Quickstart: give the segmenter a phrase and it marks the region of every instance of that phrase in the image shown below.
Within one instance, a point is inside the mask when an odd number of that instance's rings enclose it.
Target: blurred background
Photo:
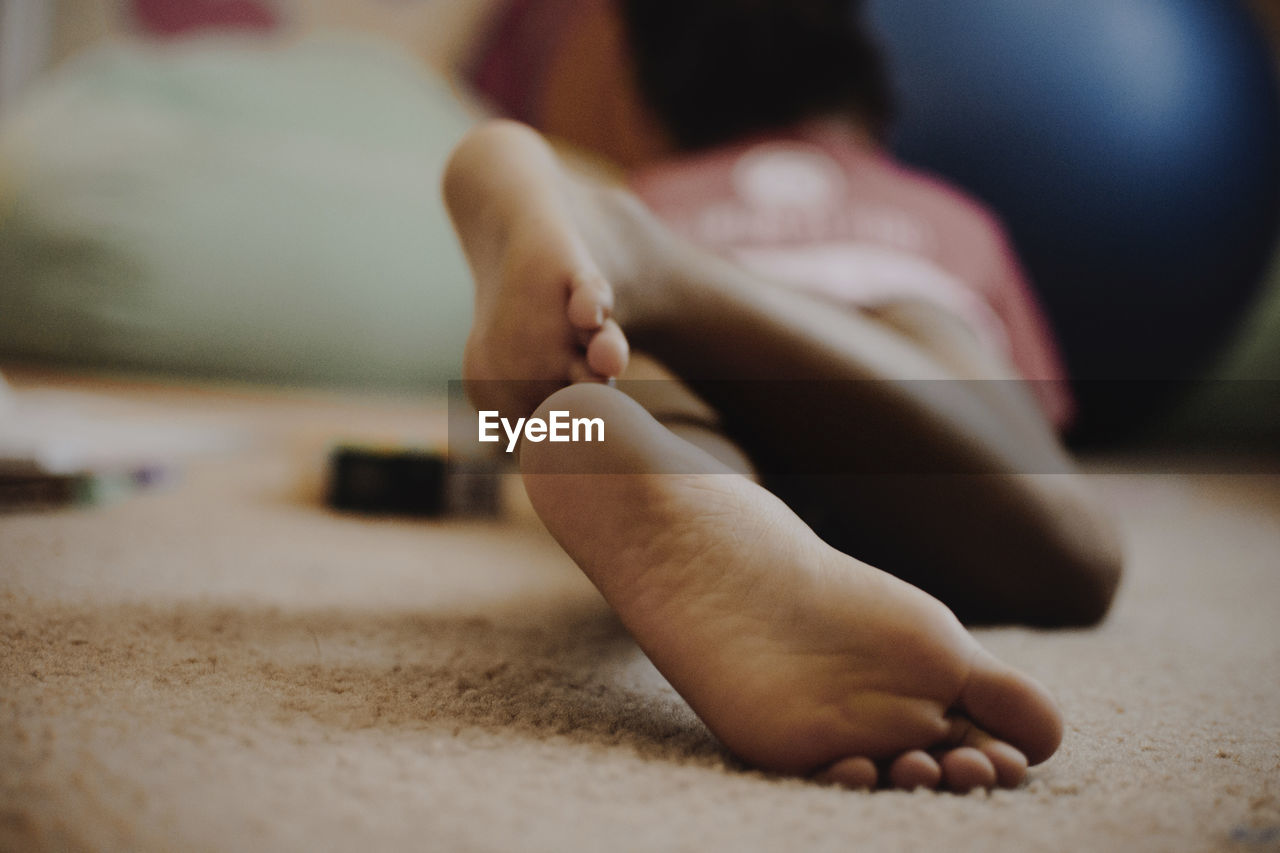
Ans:
[[[625,48],[604,0],[0,0],[0,361],[205,379],[435,392],[456,377],[470,314],[470,280],[440,204],[438,182],[447,153],[479,115],[504,113],[533,123],[623,175],[671,153],[616,58]],[[1270,0],[869,0],[845,4],[878,44],[895,100],[887,143],[901,160],[954,183],[990,206],[1005,224],[1059,343],[1079,404],[1074,439],[1083,443],[1157,436],[1231,444],[1280,442],[1280,107],[1277,97],[1280,3]]]

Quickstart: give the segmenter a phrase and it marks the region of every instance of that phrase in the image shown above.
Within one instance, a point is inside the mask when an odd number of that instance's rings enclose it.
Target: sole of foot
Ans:
[[[524,443],[520,463],[531,502],[548,529],[599,589],[654,664],[729,749],[758,768],[854,787],[943,788],[956,791],[1018,785],[1029,767],[1050,757],[1060,742],[1063,722],[1047,690],[986,652],[944,605],[916,588],[828,547],[776,497],[675,436],[626,395],[602,385],[577,385],[558,391],[541,405],[539,416],[558,409],[605,422],[605,442],[586,444]]]

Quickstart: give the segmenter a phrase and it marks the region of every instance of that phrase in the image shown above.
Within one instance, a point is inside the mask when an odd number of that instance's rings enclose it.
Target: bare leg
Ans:
[[[773,286],[734,266],[672,242],[654,254],[673,260],[659,288],[650,284],[638,300],[622,299],[618,315],[636,347],[652,352],[712,405],[728,430],[766,473],[766,483],[837,545],[935,593],[970,621],[1020,621],[1044,625],[1090,624],[1105,615],[1118,582],[1121,559],[1116,537],[1029,396],[993,366],[983,381],[984,354],[964,351],[964,339],[953,335],[927,346],[918,337],[931,308],[913,305],[911,335],[867,312],[834,311],[830,305]]]
[[[540,304],[563,307],[568,287],[546,288],[547,275],[511,275],[511,269],[556,269],[567,253],[541,249],[571,243],[575,248],[567,269],[580,269],[589,257],[591,282],[602,273],[611,284],[595,287],[637,346],[653,353],[714,406],[730,435],[766,471],[868,471],[881,473],[779,477],[769,483],[842,549],[864,557],[936,594],[967,619],[1056,625],[1091,623],[1105,614],[1119,579],[1120,558],[1114,531],[1087,495],[1051,431],[1016,382],[954,380],[1009,375],[923,306],[882,315],[844,310],[778,287],[673,238],[629,195],[584,184],[565,176],[538,135],[517,125],[499,122],[474,133],[458,151],[447,178],[447,197],[478,276],[478,305],[490,293],[497,308],[483,311],[469,356],[470,378],[547,378],[546,389],[581,375],[607,373],[627,351],[612,323],[596,344],[606,355],[587,367],[571,342],[590,332],[563,330],[550,367],[530,367],[545,335],[530,333],[529,318],[571,328],[559,313],[507,298],[525,288],[550,297]],[[496,239],[501,228],[557,234],[554,239],[524,243]],[[506,403],[526,414],[538,395]],[[823,380],[830,393],[816,394],[811,383],[767,380]],[[507,314],[505,326],[484,319]],[[504,259],[501,271],[488,256]]]

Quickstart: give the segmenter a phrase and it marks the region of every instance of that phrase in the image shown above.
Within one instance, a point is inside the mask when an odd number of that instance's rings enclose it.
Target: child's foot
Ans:
[[[511,122],[493,122],[469,134],[452,156],[445,177],[445,198],[476,280],[475,319],[464,357],[464,379],[478,408],[497,408],[508,414],[526,417],[547,394],[570,382],[608,379],[622,374],[630,354],[625,336],[612,316],[615,292],[584,243],[571,196],[578,190],[563,173],[546,143],[532,130]]]
[[[906,583],[829,548],[776,498],[741,476],[712,473],[717,463],[665,429],[623,393],[598,385],[576,385],[553,394],[538,414],[554,409],[605,420],[605,444],[524,444],[520,461],[530,499],[550,531],[598,587],[650,658],[717,736],[737,755],[763,769],[819,778],[855,787],[943,787],[955,790],[1017,785],[1028,767],[1046,759],[1059,746],[1062,719],[1044,688],[987,654],[940,602]]]

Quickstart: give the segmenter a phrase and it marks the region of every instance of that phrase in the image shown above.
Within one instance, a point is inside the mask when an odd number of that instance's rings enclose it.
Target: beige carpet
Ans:
[[[114,388],[113,393],[189,419],[214,418],[248,427],[262,443],[232,458],[193,466],[179,486],[96,509],[0,516],[0,846],[7,850],[910,850],[1280,850],[1280,477],[1107,473],[1094,479],[1127,528],[1133,563],[1118,606],[1103,628],[1081,632],[983,631],[984,643],[1053,687],[1070,722],[1062,750],[1019,790],[964,796],[928,793],[851,793],[749,772],[729,758],[628,640],[590,586],[531,521],[424,523],[366,520],[330,514],[316,502],[323,447],[340,434],[382,438],[439,432],[440,413],[422,405]]]

